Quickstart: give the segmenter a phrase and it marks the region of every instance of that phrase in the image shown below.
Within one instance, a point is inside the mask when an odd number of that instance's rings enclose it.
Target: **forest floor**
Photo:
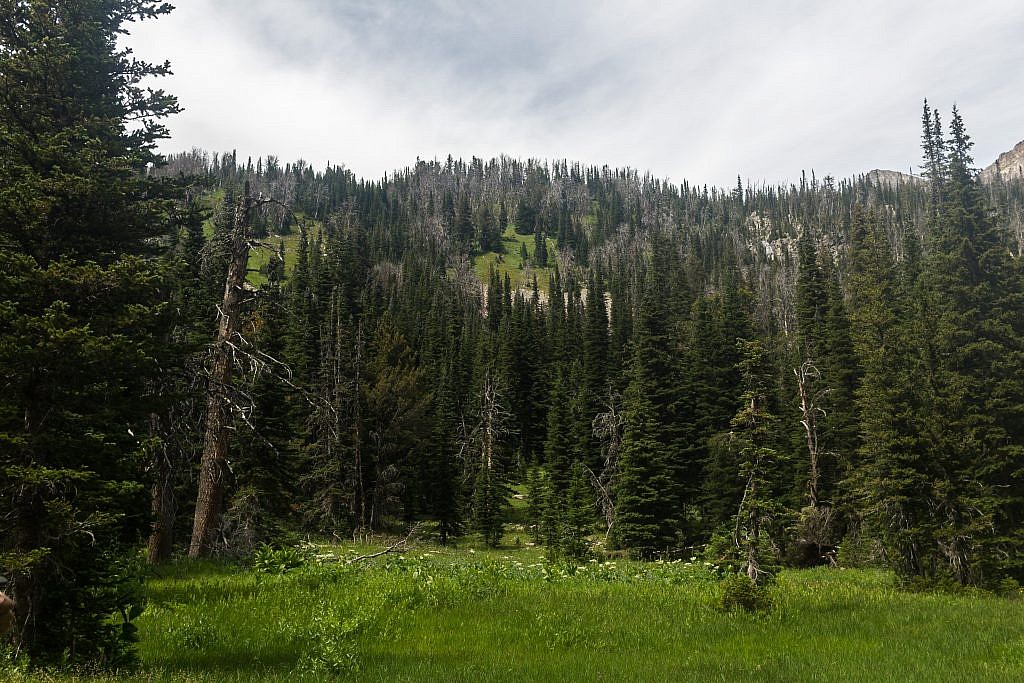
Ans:
[[[1024,681],[1024,601],[978,593],[910,593],[897,590],[889,573],[873,570],[820,569],[783,572],[770,590],[773,606],[767,613],[724,612],[718,607],[722,588],[716,568],[703,562],[640,563],[623,560],[571,564],[546,562],[539,549],[514,543],[504,549],[422,547],[347,564],[346,560],[374,549],[355,545],[323,547],[307,551],[307,564],[281,573],[239,564],[182,561],[156,570],[148,584],[149,606],[139,619],[141,670],[118,678],[10,674],[15,681],[286,681],[309,680],[412,681]]]

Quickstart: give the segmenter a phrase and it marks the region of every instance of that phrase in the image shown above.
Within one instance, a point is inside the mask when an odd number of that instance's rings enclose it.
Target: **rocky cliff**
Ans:
[[[1000,176],[1005,180],[1024,177],[1024,141],[1020,141],[1013,149],[1001,154],[996,161],[981,171],[980,177],[983,182],[991,182]]]

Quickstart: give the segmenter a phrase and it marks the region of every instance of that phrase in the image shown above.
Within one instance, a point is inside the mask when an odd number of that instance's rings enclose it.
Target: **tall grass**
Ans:
[[[364,681],[675,681],[1024,681],[1024,602],[980,594],[916,594],[897,591],[889,574],[873,571],[823,569],[783,573],[771,590],[774,609],[764,614],[726,613],[717,608],[720,586],[715,568],[699,562],[642,564],[625,561],[562,566],[545,563],[536,549],[495,552],[432,550],[392,555],[347,566],[340,562],[315,564],[280,575],[212,563],[180,563],[150,581],[150,606],[139,620],[143,669],[131,680],[174,681],[281,681],[346,679]]]

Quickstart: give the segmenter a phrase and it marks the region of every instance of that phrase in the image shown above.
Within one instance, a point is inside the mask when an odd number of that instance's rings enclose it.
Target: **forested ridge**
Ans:
[[[802,178],[794,185],[721,188],[667,182],[633,170],[511,158],[423,161],[378,180],[359,179],[345,168],[196,151],[159,157],[153,145],[168,133],[157,121],[177,110],[173,98],[137,85],[168,67],[137,62],[113,45],[122,21],[167,10],[150,2],[84,3],[81,25],[35,3],[7,3],[18,21],[3,21],[0,187],[0,468],[0,565],[19,604],[18,647],[41,661],[101,659],[113,667],[129,660],[141,568],[131,557],[147,542],[150,564],[178,555],[244,557],[260,546],[311,538],[365,538],[418,525],[444,545],[471,534],[492,546],[505,542],[513,494],[529,507],[511,537],[572,559],[619,552],[643,559],[710,556],[762,585],[785,566],[889,566],[908,586],[1006,586],[1024,579],[1024,185],[1021,178],[980,183],[963,119],[923,105],[921,177]],[[57,78],[37,78],[46,55],[61,57]]]
[[[318,173],[305,164],[193,152],[171,157],[159,174],[191,181],[197,197],[212,198],[210,241],[199,239],[202,199],[174,249],[191,267],[212,308],[224,269],[218,246],[229,240],[234,207],[246,182],[252,195],[282,198],[254,212],[253,235],[271,255],[260,272],[267,282],[252,294],[244,334],[255,373],[238,391],[252,418],[231,449],[232,471],[220,540],[225,550],[273,539],[280,530],[359,536],[422,519],[436,523],[440,538],[474,531],[497,544],[511,485],[528,488],[531,538],[558,552],[582,552],[585,537],[600,529],[603,545],[645,557],[687,555],[711,542],[725,554],[746,547],[741,563],[818,563],[845,547],[850,561],[887,562],[909,577],[983,584],[1016,574],[1021,428],[1020,183],[978,184],[962,119],[954,109],[948,131],[925,104],[923,179],[802,179],[798,186],[723,189],[674,185],[628,170],[510,159],[423,162],[378,181],[359,180],[339,166]],[[191,469],[177,465],[167,470],[185,494]],[[495,252],[482,283],[473,265]]]

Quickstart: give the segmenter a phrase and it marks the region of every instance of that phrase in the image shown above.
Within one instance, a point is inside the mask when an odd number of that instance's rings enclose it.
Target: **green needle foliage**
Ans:
[[[147,450],[155,445],[146,435],[148,416],[160,408],[152,383],[173,357],[160,342],[170,323],[164,303],[170,266],[158,258],[169,232],[165,184],[147,175],[147,165],[160,162],[153,145],[167,133],[158,120],[178,110],[173,97],[140,87],[141,80],[168,73],[168,64],[146,64],[115,45],[125,23],[166,13],[170,6],[143,0],[86,0],[69,4],[19,0],[0,3],[0,256],[0,364],[3,380],[0,402],[0,570],[11,578],[10,590],[18,604],[15,646],[35,663],[69,663],[118,668],[133,662],[134,621],[143,603],[135,554],[148,527]]]

